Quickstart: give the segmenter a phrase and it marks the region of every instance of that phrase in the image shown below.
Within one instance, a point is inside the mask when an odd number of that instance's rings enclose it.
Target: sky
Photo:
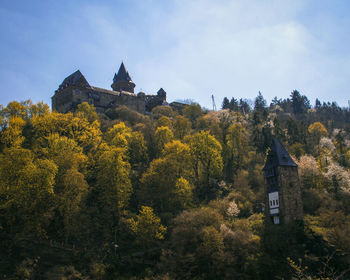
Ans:
[[[79,69],[91,85],[109,89],[114,75],[123,60],[136,86],[135,92],[141,91],[154,95],[161,86],[167,93],[167,101],[191,99],[208,108],[212,108],[211,94],[215,97],[216,106],[220,108],[224,97],[253,99],[261,92],[269,104],[274,97],[287,98],[294,89],[308,97],[313,106],[316,98],[328,102],[336,101],[339,106],[346,107],[350,98],[350,1],[344,0],[143,0],[73,0],[44,0],[0,0],[0,85],[0,104],[5,105],[13,100],[22,101],[30,98],[33,102],[44,101],[51,106],[51,97],[65,77]]]

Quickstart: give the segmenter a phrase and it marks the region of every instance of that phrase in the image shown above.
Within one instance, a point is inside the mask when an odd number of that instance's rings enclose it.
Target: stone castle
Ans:
[[[85,102],[94,105],[98,113],[103,113],[109,109],[124,105],[140,113],[144,114],[151,111],[154,107],[161,105],[167,105],[166,98],[166,93],[161,87],[158,91],[156,95],[147,95],[142,92],[135,94],[134,91],[135,85],[125,67],[123,61],[120,67],[118,73],[114,75],[113,82],[111,86],[113,90],[109,90],[92,86],[88,82],[82,73],[78,70],[69,76],[65,78],[52,97],[52,109],[60,113],[67,113],[75,110],[78,104]]]
[[[265,165],[263,169],[265,176],[264,175],[267,188],[266,195],[267,193],[266,201],[267,206],[265,209],[265,216],[270,218],[274,224],[288,224],[296,220],[303,220],[303,208],[301,194],[301,187],[298,175],[297,165],[293,160],[279,140],[274,139],[269,151]]]

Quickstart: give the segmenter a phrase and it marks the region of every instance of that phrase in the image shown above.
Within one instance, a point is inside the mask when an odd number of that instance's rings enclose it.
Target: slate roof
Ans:
[[[108,90],[106,89],[93,86],[91,86],[91,89],[97,92],[101,92],[114,95],[120,95],[120,92],[112,91],[113,90]],[[125,95],[129,95],[136,96],[136,94],[125,91],[121,91],[122,94]]]
[[[282,144],[278,139],[273,139],[273,141],[264,167],[263,170],[278,166],[288,166],[297,167],[297,165],[293,160]]]
[[[125,67],[123,62],[122,62],[117,74],[114,75],[113,81],[114,83],[117,82],[132,82],[131,78],[128,72]]]
[[[166,94],[166,93],[163,88],[160,88],[157,92],[158,95],[161,95]]]
[[[68,86],[75,86],[90,87],[89,83],[87,81],[83,75],[80,71],[81,70],[77,70],[77,71],[65,78],[64,80],[59,87],[59,89],[62,89]]]

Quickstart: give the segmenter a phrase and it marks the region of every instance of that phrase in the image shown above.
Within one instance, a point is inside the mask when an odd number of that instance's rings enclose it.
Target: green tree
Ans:
[[[186,135],[190,133],[191,129],[191,125],[190,121],[186,118],[180,115],[176,117],[174,121],[174,136],[178,139],[182,140]]]
[[[192,187],[189,182],[190,182],[192,175],[190,150],[188,146],[175,139],[173,142],[166,144],[161,157],[152,161],[147,171],[142,175],[141,182],[142,184],[139,193],[139,200],[146,204],[148,204],[161,213],[168,212],[176,213],[189,205],[192,199]]]
[[[183,113],[184,117],[188,118],[192,123],[193,126],[198,118],[202,115],[202,110],[199,104],[193,104],[191,105],[186,105],[184,109],[183,108]]]
[[[35,159],[34,154],[29,150],[16,147],[9,148],[11,149],[6,149],[0,157],[0,217],[2,229],[14,238],[19,237],[37,237],[41,238],[46,237],[47,228],[52,216],[52,207],[54,195],[54,186],[57,169],[56,165],[52,161],[45,159]]]
[[[165,144],[170,142],[173,140],[174,136],[172,132],[169,127],[166,127],[162,126],[157,128],[154,135],[155,145],[157,155],[160,155],[163,149]]]
[[[136,237],[136,242],[144,248],[149,248],[156,240],[160,240],[164,239],[167,228],[162,225],[159,217],[155,215],[152,208],[147,206],[141,206],[139,213],[135,219],[129,219],[128,222],[129,225]]]
[[[310,137],[311,145],[312,146],[313,146],[316,153],[317,154],[319,154],[320,150],[320,141],[321,137],[329,135],[328,134],[327,130],[325,127],[321,122],[315,122],[311,124],[310,124],[308,128],[308,132]]]
[[[1,142],[7,147],[20,147],[25,139],[23,135],[23,129],[26,123],[21,117],[15,116],[13,116],[9,118],[7,127],[1,132]]]
[[[255,98],[254,105],[254,110],[260,112],[261,112],[265,109],[266,105],[266,101],[263,96],[261,92],[259,90],[259,93],[257,97]]]
[[[70,113],[64,114],[53,112],[49,114],[32,116],[30,123],[32,130],[33,143],[32,146],[34,150],[38,149],[39,150],[43,147],[47,147],[47,138],[51,135],[56,133],[59,135],[75,140],[79,146],[83,148],[84,152],[90,152],[96,149],[101,142],[101,135],[100,124],[97,120],[90,124],[86,119],[75,117]]]
[[[75,116],[80,117],[87,119],[89,123],[93,123],[93,122],[98,120],[99,118],[97,113],[96,112],[94,105],[92,103],[91,105],[86,102],[82,102],[84,103],[78,104],[76,111],[75,109]]]
[[[173,124],[170,118],[166,116],[161,116],[156,122],[155,127],[158,128],[158,127],[165,126],[171,128],[173,127]]]
[[[118,227],[122,213],[122,211],[128,204],[132,191],[132,186],[129,177],[130,169],[130,165],[127,160],[123,149],[114,147],[111,147],[102,152],[97,161],[96,172],[96,185],[97,199],[96,203],[98,208],[98,221],[101,228],[106,239],[110,241],[114,235],[114,241],[116,242]]]
[[[291,92],[291,97],[293,112],[295,114],[304,114],[308,111],[307,110],[311,108],[310,103],[310,102],[307,97],[302,95],[296,90],[295,90]]]
[[[231,181],[233,180],[233,176],[237,175],[238,170],[243,167],[244,160],[247,153],[248,145],[248,137],[246,129],[240,124],[232,124],[229,128],[226,137],[226,149],[225,158],[226,156],[225,165],[226,175],[228,180]]]
[[[209,132],[202,131],[190,136],[185,137],[185,142],[187,142],[190,148],[191,154],[191,159],[192,167],[194,171],[196,183],[196,190],[200,199],[204,199],[208,198],[209,192],[209,182],[211,178],[215,179],[219,179],[222,173],[223,163],[221,154],[222,148],[220,144]]]
[[[230,103],[228,98],[226,97],[225,96],[222,103],[222,107],[220,107],[224,110],[225,109],[229,109]]]
[[[158,119],[163,116],[165,116],[171,118],[175,116],[176,115],[172,108],[168,106],[157,106],[152,109],[152,114],[153,118]]]

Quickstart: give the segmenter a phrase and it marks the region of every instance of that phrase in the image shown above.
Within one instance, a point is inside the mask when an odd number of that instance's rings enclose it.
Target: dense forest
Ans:
[[[156,106],[149,115],[142,115],[123,106],[108,111],[104,114],[97,114],[94,107],[86,103],[79,104],[74,113],[62,114],[50,111],[49,106],[43,103],[21,102],[13,101],[0,109],[0,278],[5,279],[303,279],[350,279],[350,112],[348,108],[341,108],[335,103],[321,103],[318,99],[313,107],[307,97],[294,90],[288,99],[274,98],[269,106],[260,92],[253,102],[242,99],[224,98],[221,111],[209,111],[194,103],[175,110],[168,106]],[[301,184],[304,215],[303,221],[290,226],[266,224],[263,210],[266,199],[264,176],[262,170],[269,146],[274,138],[279,139],[298,165],[298,171]]]

